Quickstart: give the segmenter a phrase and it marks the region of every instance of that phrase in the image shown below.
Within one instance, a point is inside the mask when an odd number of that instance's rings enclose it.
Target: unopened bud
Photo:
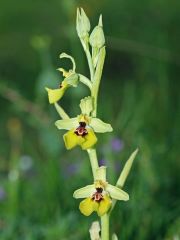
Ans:
[[[80,11],[78,7],[77,12],[76,25],[76,29],[79,37],[82,38],[86,37],[88,34],[90,30],[90,22],[86,14],[82,8],[81,7]]]
[[[90,37],[89,41],[92,47],[101,48],[105,43],[105,39],[103,29],[102,20],[102,16],[100,16],[99,21],[99,22],[98,26],[95,27],[90,36]]]

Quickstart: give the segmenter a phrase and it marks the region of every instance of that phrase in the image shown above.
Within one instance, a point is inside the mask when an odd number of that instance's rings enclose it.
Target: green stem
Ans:
[[[85,51],[87,58],[90,71],[90,75],[91,81],[93,80],[94,76],[94,69],[92,60],[91,55],[89,51],[89,48],[85,50]]]
[[[94,106],[92,114],[93,117],[96,117],[97,113],[97,101],[99,89],[100,82],[101,80],[102,74],[104,63],[106,51],[105,52],[105,47],[104,47],[100,49],[99,57],[97,65],[96,70],[93,81],[92,89],[91,94],[94,100]]]
[[[86,55],[89,67],[90,73],[90,77],[92,82],[93,81],[94,75],[94,70],[92,58],[89,50],[89,46],[87,42],[86,42],[87,40],[86,39],[84,40],[80,38],[80,40]]]
[[[104,67],[105,54],[106,52],[104,47],[100,49],[99,55],[97,63],[96,72],[95,69],[94,69],[92,57],[89,50],[89,46],[87,42],[80,39],[86,55],[90,71],[91,83],[92,81],[91,95],[94,101],[92,115],[92,117],[96,117],[97,113],[97,101],[99,89],[99,87],[102,75],[103,65]],[[101,218],[101,240],[109,240],[109,214],[105,213]],[[94,149],[88,149],[87,151],[89,156],[92,169],[94,180],[96,179],[96,170],[99,166],[97,158],[96,150]],[[94,72],[95,70],[95,74]]]
[[[104,214],[101,218],[101,240],[109,240],[109,216],[108,214]]]
[[[77,74],[79,75],[79,81],[86,85],[91,91],[92,88],[92,84],[90,80],[86,77],[81,74]]]
[[[94,181],[95,179],[96,173],[96,169],[99,167],[97,158],[96,149],[88,149],[87,151],[89,156],[92,170]]]

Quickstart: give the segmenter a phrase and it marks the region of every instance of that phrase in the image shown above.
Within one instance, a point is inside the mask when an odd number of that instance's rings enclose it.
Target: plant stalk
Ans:
[[[89,46],[87,41],[85,38],[84,40],[80,38],[81,43],[85,52],[87,59],[90,72],[90,78],[92,82],[94,78],[94,70],[92,58],[89,50]]]
[[[94,180],[95,180],[96,174],[96,169],[99,167],[97,158],[96,149],[88,149],[87,151],[89,156],[92,170]]]
[[[101,240],[109,240],[109,214],[105,213],[107,214],[104,214],[101,218]]]

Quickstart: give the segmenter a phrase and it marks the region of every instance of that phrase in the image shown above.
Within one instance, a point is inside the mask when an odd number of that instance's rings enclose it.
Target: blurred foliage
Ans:
[[[43,239],[66,240],[88,239],[88,230],[93,220],[97,219],[96,215],[86,219],[80,213],[78,209],[78,201],[72,200],[72,193],[76,189],[91,181],[91,171],[88,161],[88,156],[78,148],[67,152],[64,147],[62,137],[63,133],[55,128],[54,123],[58,116],[52,106],[49,106],[44,86],[51,84],[55,86],[62,78],[56,70],[61,64],[68,69],[69,62],[60,61],[58,55],[64,51],[74,56],[78,67],[77,71],[88,75],[86,60],[75,31],[75,24],[76,6],[82,6],[94,24],[98,21],[98,14],[102,13],[107,42],[107,55],[104,74],[99,99],[99,116],[106,121],[111,122],[114,129],[113,134],[99,135],[98,152],[100,162],[108,165],[108,180],[114,184],[121,169],[131,152],[138,146],[140,150],[132,171],[125,187],[130,196],[130,202],[118,204],[112,218],[112,229],[121,239],[146,240],[156,239],[175,240],[180,240],[180,191],[179,136],[180,130],[179,126],[180,118],[179,112],[180,38],[179,26],[180,22],[180,2],[176,1],[171,2],[158,0],[146,1],[118,1],[114,0],[86,1],[79,0],[27,1],[18,0],[14,3],[9,0],[1,0],[0,17],[0,98],[1,119],[0,152],[0,240],[38,240]],[[81,97],[87,95],[87,90],[83,87],[68,91],[62,103],[72,116],[79,111],[78,104]]]

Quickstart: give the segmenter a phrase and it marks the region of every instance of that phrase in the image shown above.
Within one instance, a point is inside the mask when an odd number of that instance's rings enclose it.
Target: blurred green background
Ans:
[[[58,0],[17,1],[1,0],[0,7],[0,107],[1,111],[0,126],[0,240],[74,240],[89,239],[88,230],[92,222],[98,218],[94,213],[89,219],[81,215],[78,209],[79,201],[72,198],[73,191],[92,182],[91,170],[86,152],[77,148],[66,152],[62,138],[64,131],[57,131],[53,122],[59,118],[54,108],[48,104],[47,95],[43,86],[55,86],[63,77],[55,70],[60,66],[68,69],[70,65],[69,61],[59,59],[59,54],[64,51],[74,56],[77,66],[77,72],[88,76],[89,73],[85,56],[75,30],[76,7],[80,6],[84,8],[94,27],[97,22],[99,14],[103,14],[104,29],[106,37],[107,55],[99,99],[98,114],[103,120],[111,123],[114,129],[113,133],[100,135],[97,146],[100,163],[108,165],[108,181],[115,184],[118,175],[130,154],[138,146],[140,151],[124,189],[130,194],[130,201],[126,203],[122,202],[118,203],[112,215],[111,228],[112,232],[116,232],[120,239],[147,240],[157,239],[180,240],[180,206],[179,195],[180,191],[179,182],[180,178],[179,149],[179,127],[180,117],[179,113],[180,39],[180,2],[155,0],[148,1],[102,0],[98,1]],[[79,112],[78,101],[89,93],[83,85],[75,89],[70,89],[62,100],[62,104],[70,115],[75,117]]]

